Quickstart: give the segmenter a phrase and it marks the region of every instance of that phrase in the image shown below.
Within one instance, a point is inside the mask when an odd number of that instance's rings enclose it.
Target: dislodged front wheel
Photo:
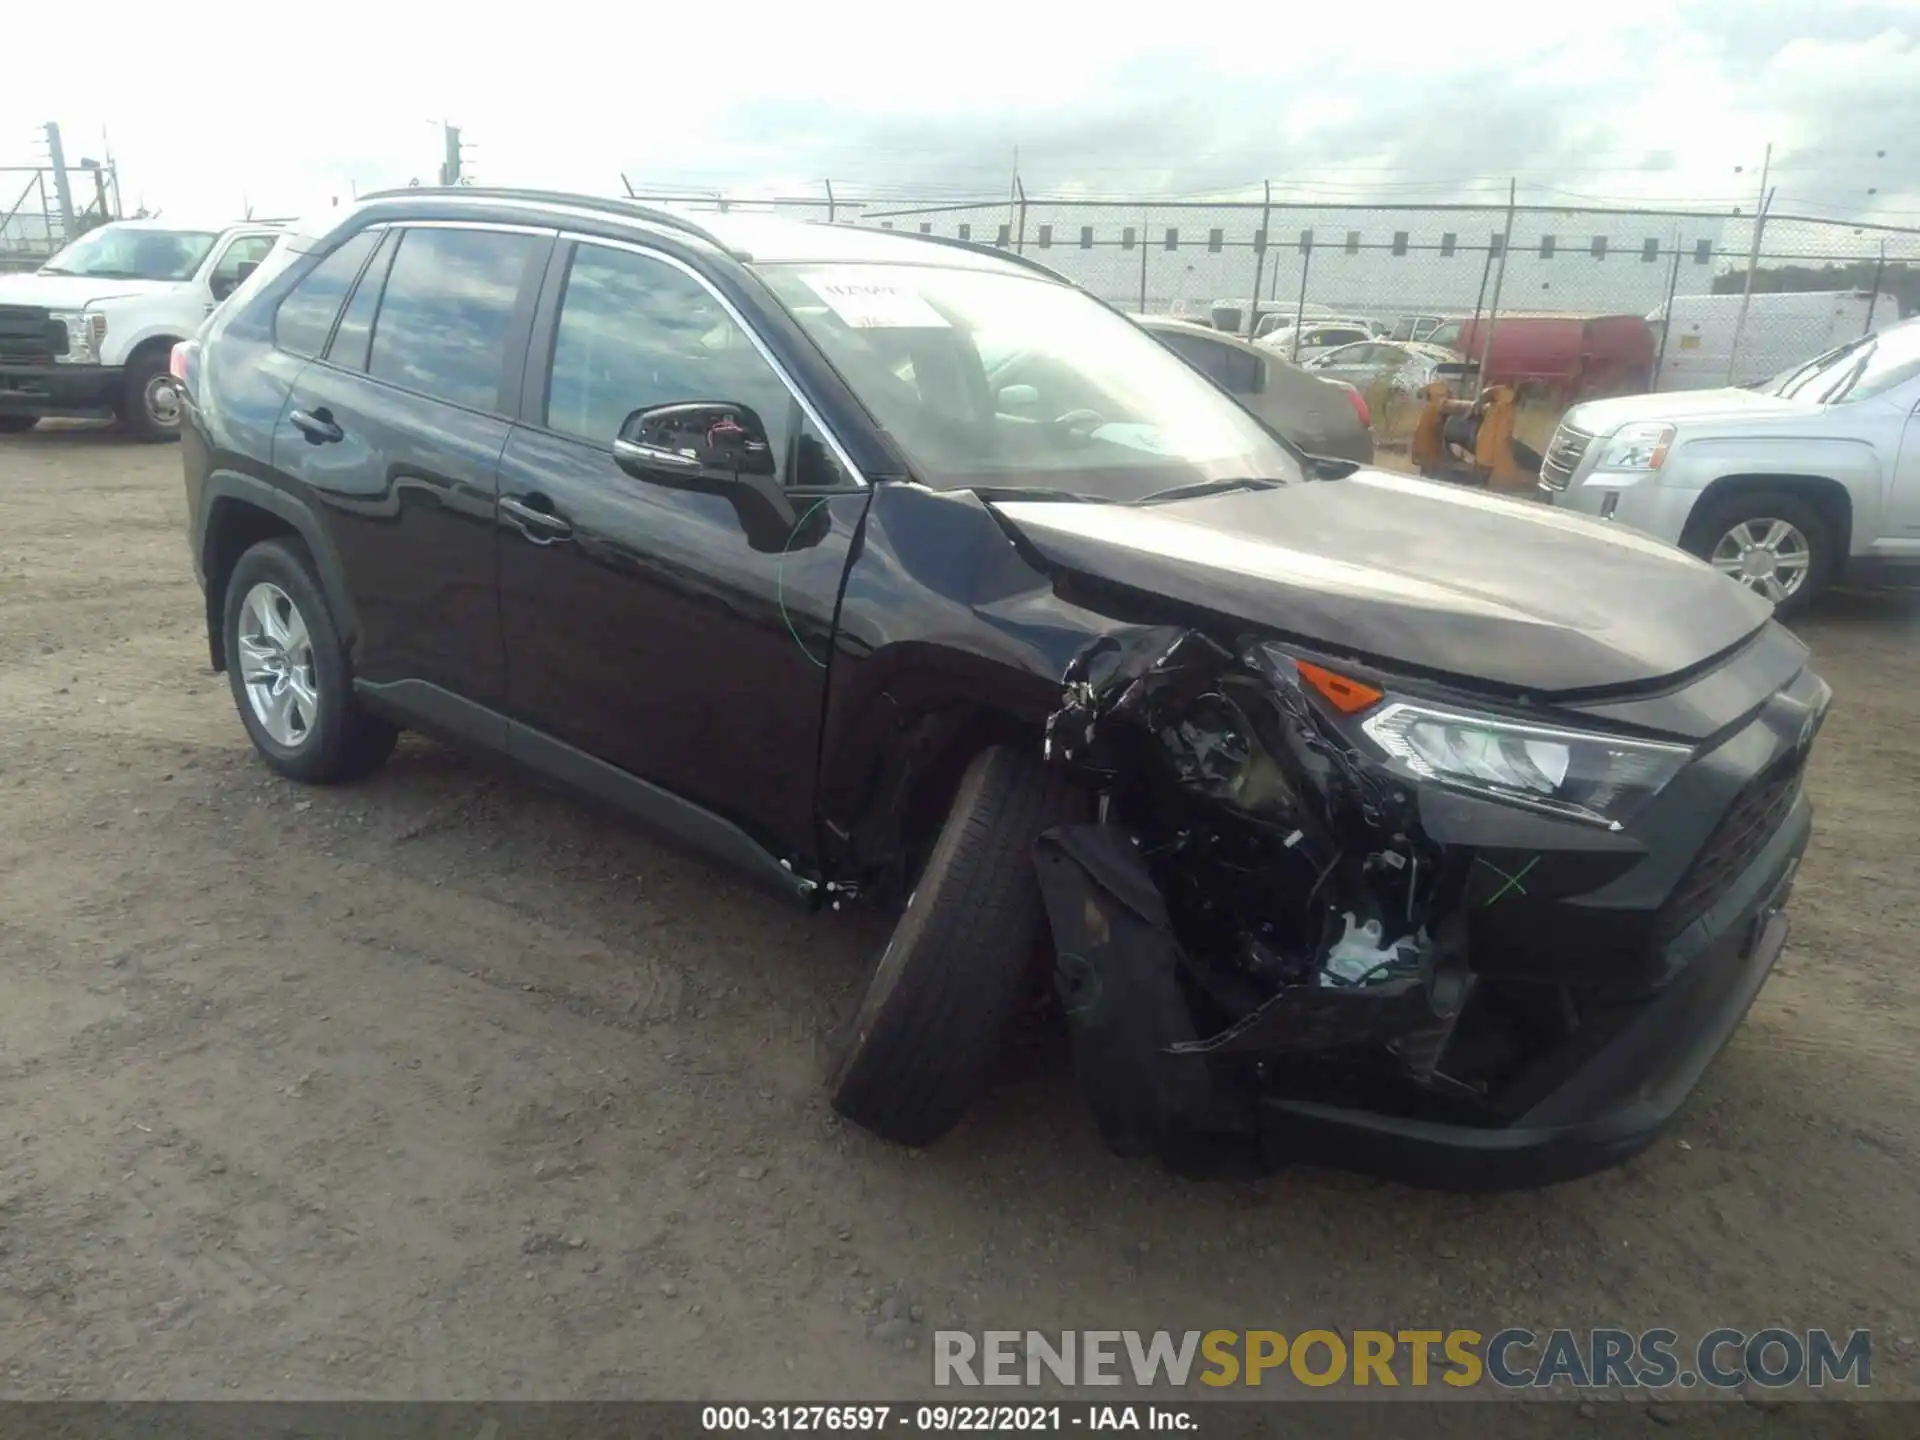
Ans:
[[[895,1143],[930,1144],[954,1125],[985,1084],[1008,1025],[1036,972],[1035,959],[1045,954],[1046,924],[1032,858],[1033,841],[1048,827],[1078,817],[1079,799],[1058,771],[1044,766],[1035,750],[1002,746],[985,750],[969,764],[936,842],[888,945],[877,961],[861,1005],[841,1041],[831,1081],[833,1106],[843,1115]]]
[[[1808,538],[1789,521],[1775,517],[1758,517],[1735,524],[1720,537],[1711,556],[1713,566],[1779,605],[1798,593],[1811,573],[1813,554]]]

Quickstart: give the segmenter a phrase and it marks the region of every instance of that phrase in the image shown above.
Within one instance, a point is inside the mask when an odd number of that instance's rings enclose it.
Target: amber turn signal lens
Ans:
[[[1370,708],[1384,699],[1383,692],[1367,684],[1335,673],[1306,661],[1295,661],[1301,678],[1341,714],[1352,715]]]

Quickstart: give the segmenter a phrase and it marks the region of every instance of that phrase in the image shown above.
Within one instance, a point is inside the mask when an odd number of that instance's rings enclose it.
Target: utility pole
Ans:
[[[1517,179],[1509,179],[1509,198],[1498,266],[1495,274],[1492,298],[1488,313],[1486,331],[1483,338],[1475,381],[1476,393],[1484,387],[1490,356],[1493,334],[1498,315],[1505,273],[1512,244],[1514,219],[1517,199]]]
[[[62,241],[73,238],[74,216],[71,192],[59,124],[49,121],[43,127],[49,154],[49,159],[54,178],[58,209],[62,225]]]
[[[456,186],[463,183],[462,170],[463,147],[460,127],[443,122],[444,146],[444,157],[440,168],[439,185],[444,186]]]
[[[1730,350],[1726,376],[1726,385],[1734,385],[1741,342],[1748,315],[1766,220],[1772,197],[1768,184],[1772,146],[1770,141],[1765,150],[1759,190],[1759,197],[1754,218],[1745,281]]]

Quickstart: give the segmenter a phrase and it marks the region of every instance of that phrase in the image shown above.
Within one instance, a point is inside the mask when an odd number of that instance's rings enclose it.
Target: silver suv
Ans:
[[[1920,577],[1920,515],[1920,318],[1847,343],[1753,387],[1596,400],[1570,408],[1548,446],[1539,487],[1552,504],[1624,523],[1681,546],[1792,612],[1833,582],[1882,580],[1895,569]]]

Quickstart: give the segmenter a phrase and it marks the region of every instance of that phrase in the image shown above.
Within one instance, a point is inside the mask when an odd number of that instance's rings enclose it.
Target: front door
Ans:
[[[728,304],[681,263],[638,247],[582,240],[550,270],[559,304],[545,303],[530,353],[545,358],[545,383],[508,440],[500,468],[499,578],[511,714],[551,740],[659,786],[732,820],[781,855],[813,855],[816,763],[838,595],[868,494]],[[749,406],[766,428],[793,519],[770,529],[763,514],[726,495],[629,474],[614,460],[613,441],[631,411],[690,400]]]

